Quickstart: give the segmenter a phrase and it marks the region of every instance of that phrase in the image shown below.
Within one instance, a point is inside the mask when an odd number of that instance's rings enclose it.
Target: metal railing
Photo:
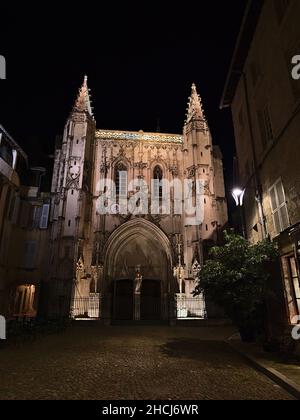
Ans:
[[[175,310],[176,314],[175,315],[177,319],[203,319],[207,318],[206,308],[205,301],[203,296],[195,297],[190,298],[185,296],[175,296]]]
[[[100,319],[100,295],[95,293],[95,294],[91,295],[88,297],[79,297],[73,298],[71,308],[71,317],[74,319]]]

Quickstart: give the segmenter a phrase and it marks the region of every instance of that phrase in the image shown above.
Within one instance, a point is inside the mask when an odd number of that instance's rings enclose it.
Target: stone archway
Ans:
[[[103,304],[102,317],[107,320],[116,319],[121,316],[127,319],[138,320],[143,318],[148,320],[157,319],[165,320],[169,319],[169,297],[174,295],[176,286],[172,273],[172,256],[170,243],[166,235],[154,224],[146,220],[137,218],[125,223],[112,234],[108,241],[104,266],[103,289]],[[137,271],[142,277],[142,282],[138,285],[136,281]],[[132,289],[133,299],[129,298]]]

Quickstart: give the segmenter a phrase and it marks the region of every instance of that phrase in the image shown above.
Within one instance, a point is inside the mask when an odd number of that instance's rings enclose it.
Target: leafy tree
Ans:
[[[257,330],[263,327],[263,318],[264,302],[266,294],[266,285],[270,275],[268,272],[268,264],[275,260],[277,256],[277,251],[274,246],[269,240],[265,240],[256,244],[251,244],[244,238],[235,234],[225,232],[225,245],[220,247],[214,247],[210,252],[210,258],[203,267],[200,274],[200,282],[195,291],[195,296],[204,292],[207,298],[222,307],[227,315],[234,323],[239,328],[242,333]]]

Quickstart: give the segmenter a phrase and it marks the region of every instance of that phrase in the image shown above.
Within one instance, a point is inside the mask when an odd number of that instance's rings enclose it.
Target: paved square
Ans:
[[[139,399],[162,400],[193,399],[197,400],[220,399],[293,399],[290,395],[264,376],[254,370],[222,340],[230,334],[230,328],[226,327],[211,328],[163,327],[104,327],[96,325],[72,326],[67,332],[61,334],[45,336],[32,343],[0,350],[0,399]]]

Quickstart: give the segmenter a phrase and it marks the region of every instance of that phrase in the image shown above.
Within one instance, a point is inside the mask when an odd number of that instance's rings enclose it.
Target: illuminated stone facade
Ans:
[[[179,292],[178,279],[174,277],[173,269],[179,262],[179,253],[184,266],[184,275],[182,296],[186,297],[184,310],[191,316],[199,316],[200,309],[191,310],[195,302],[191,300],[195,282],[195,271],[192,266],[196,262],[202,264],[204,248],[217,240],[218,232],[227,223],[227,207],[225,197],[221,151],[217,147],[213,147],[210,133],[202,110],[201,101],[193,84],[188,113],[183,135],[102,130],[97,130],[91,110],[86,77],[66,125],[62,142],[56,149],[52,188],[51,233],[49,276],[48,280],[49,296],[48,313],[54,316],[69,313],[78,318],[100,318],[108,323],[112,320],[145,320],[156,319],[167,320],[173,317],[174,309],[171,302]],[[192,226],[185,214],[175,214],[172,203],[170,214],[121,214],[116,204],[108,214],[98,214],[97,209],[98,198],[105,194],[104,179],[117,179],[119,171],[127,172],[127,181],[126,201],[136,193],[135,187],[130,187],[135,179],[142,180],[149,186],[149,207],[151,207],[151,180],[158,175],[171,183],[175,180],[200,179],[203,184],[204,222],[199,226]],[[170,189],[171,203],[174,192]]]
[[[235,133],[235,137],[240,176],[240,187],[245,189],[244,208],[246,235],[253,244],[268,236],[278,247],[280,255],[280,262],[272,274],[268,287],[269,333],[276,337],[284,335],[291,337],[290,330],[299,322],[300,308],[300,187],[299,155],[300,141],[299,135],[300,125],[299,105],[300,101],[300,80],[294,77],[294,57],[299,54],[300,28],[298,24],[298,18],[300,14],[300,2],[296,0],[284,1],[267,0],[258,6],[255,1],[247,11],[228,77],[222,101],[222,107],[231,106]]]
[[[29,168],[28,158],[26,154],[4,128],[0,124],[0,314],[5,316],[9,320],[13,318],[33,318],[37,315],[38,300],[41,282],[45,278],[46,256],[45,251],[49,240],[47,227],[50,204],[49,193],[42,193],[40,180],[46,169],[39,167]]]

